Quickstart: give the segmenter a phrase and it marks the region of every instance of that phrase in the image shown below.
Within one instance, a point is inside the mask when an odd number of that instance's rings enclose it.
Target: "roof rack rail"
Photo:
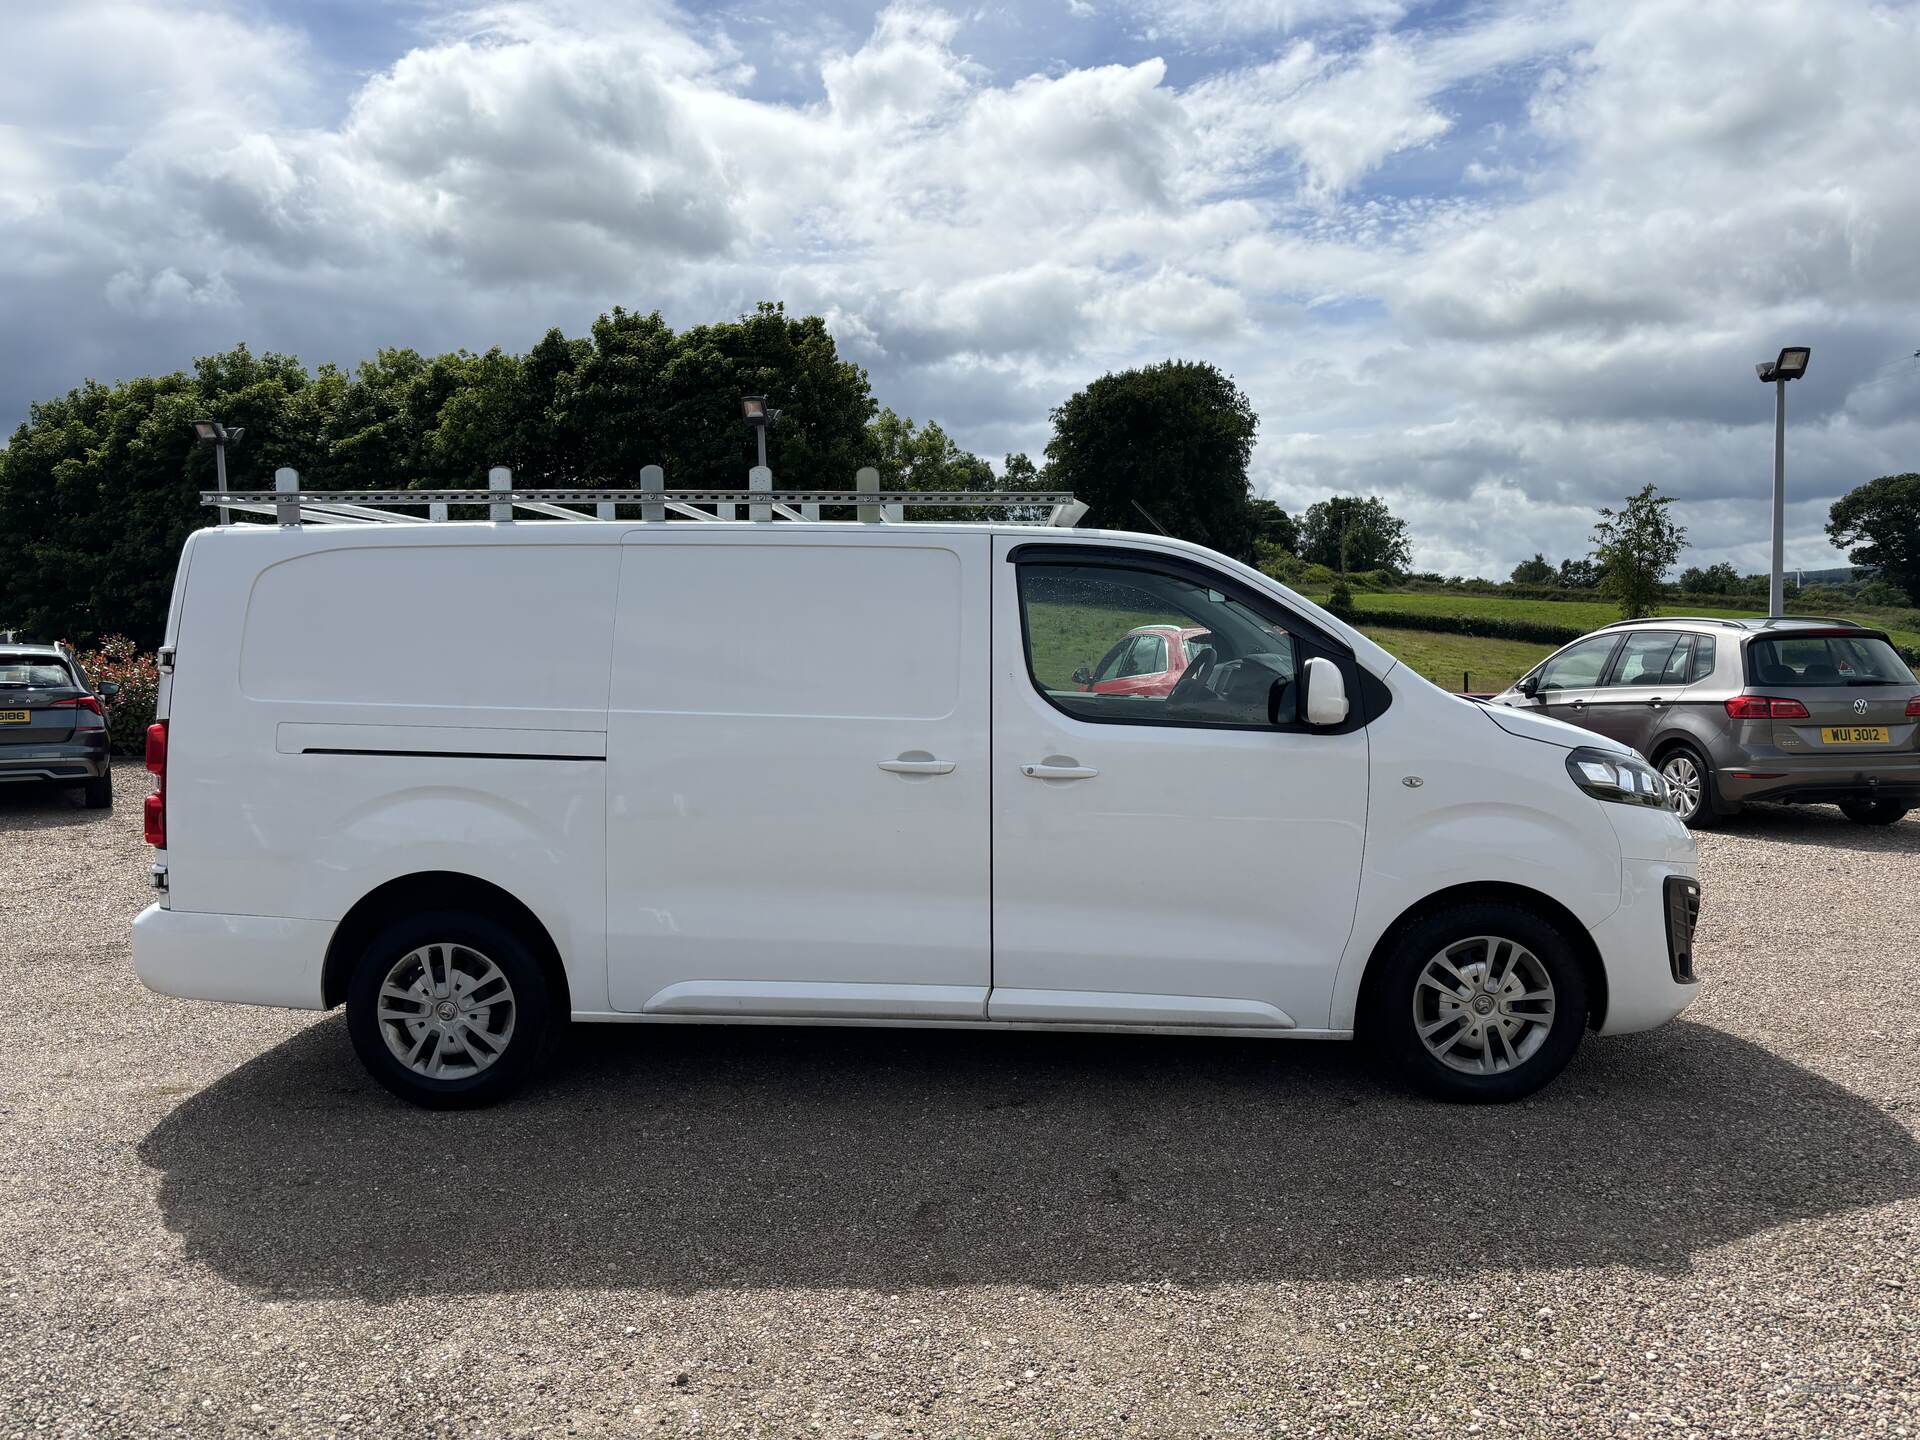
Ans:
[[[1601,631],[1631,625],[1649,624],[1663,622],[1704,623],[1744,629],[1747,622],[1727,617],[1676,615],[1649,615],[1633,619],[1619,620],[1597,628]]]
[[[562,488],[515,490],[508,467],[490,469],[488,489],[408,489],[301,491],[296,470],[277,469],[274,491],[202,491],[201,504],[220,509],[222,525],[229,522],[230,512],[271,517],[284,527],[301,524],[418,524],[448,521],[450,505],[485,506],[493,522],[512,522],[516,510],[562,522],[634,521],[619,511],[638,506],[640,522],[665,522],[670,513],[694,521],[734,520],[743,504],[751,521],[820,521],[822,507],[851,507],[861,523],[901,523],[906,505],[945,509],[1016,507],[1046,510],[1045,520],[1018,522],[1070,529],[1089,509],[1068,491],[901,491],[880,489],[877,469],[861,467],[852,490],[773,490],[771,469],[754,466],[747,490],[667,490],[661,466],[643,467],[638,489]]]

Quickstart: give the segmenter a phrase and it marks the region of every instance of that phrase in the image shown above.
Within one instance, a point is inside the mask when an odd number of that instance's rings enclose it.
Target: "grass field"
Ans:
[[[1607,602],[1536,600],[1443,592],[1380,592],[1356,593],[1355,603],[1362,611],[1415,613],[1454,616],[1505,617],[1592,630],[1621,618],[1617,607]],[[1841,617],[1856,620],[1886,630],[1896,644],[1920,648],[1920,618],[1910,611],[1855,607],[1834,612]],[[1659,606],[1656,613],[1704,615],[1737,619],[1757,619],[1757,612],[1683,605]],[[1325,595],[1313,595],[1318,603],[1326,604]]]
[[[1366,626],[1362,632],[1419,674],[1447,691],[1463,690],[1463,674],[1471,677],[1465,688],[1486,693],[1504,689],[1555,648],[1535,643]]]

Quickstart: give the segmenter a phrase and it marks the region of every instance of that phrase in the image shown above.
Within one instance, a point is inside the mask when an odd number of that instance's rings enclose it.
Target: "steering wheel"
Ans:
[[[1168,695],[1168,705],[1193,698],[1194,692],[1207,689],[1207,681],[1215,667],[1215,653],[1209,650],[1189,665]]]

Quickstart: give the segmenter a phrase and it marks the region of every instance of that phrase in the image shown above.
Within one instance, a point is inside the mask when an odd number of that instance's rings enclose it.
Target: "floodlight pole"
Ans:
[[[1772,546],[1769,588],[1769,616],[1784,616],[1784,522],[1785,500],[1784,467],[1785,395],[1787,381],[1785,375],[1777,375],[1774,381],[1776,392],[1776,423],[1772,521]]]
[[[221,439],[214,444],[217,482],[217,490],[224,495],[228,489],[225,459],[225,440]],[[230,523],[230,511],[222,505],[218,510],[220,524],[224,526]]]

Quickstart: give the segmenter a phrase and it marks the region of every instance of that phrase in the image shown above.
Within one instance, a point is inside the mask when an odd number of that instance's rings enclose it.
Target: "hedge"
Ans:
[[[1341,617],[1353,625],[1462,635],[1480,638],[1512,640],[1558,646],[1572,642],[1591,632],[1586,628],[1509,617],[1440,615],[1420,612],[1387,611],[1357,607]]]

